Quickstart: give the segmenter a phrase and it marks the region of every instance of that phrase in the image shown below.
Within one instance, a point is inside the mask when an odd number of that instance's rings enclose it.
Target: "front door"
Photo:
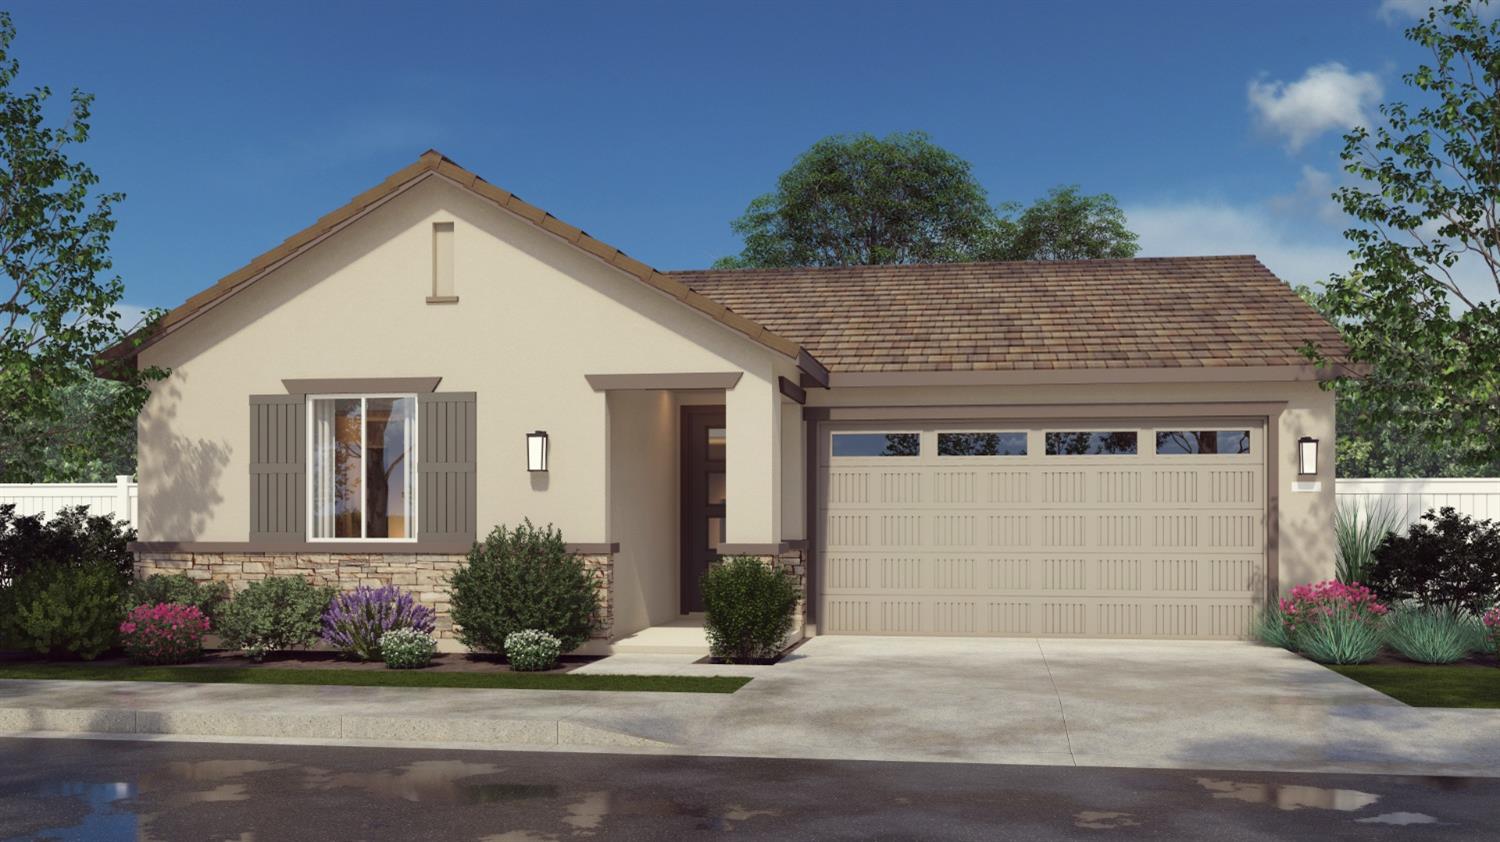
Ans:
[[[681,609],[683,613],[703,611],[701,581],[709,566],[718,556],[718,548],[725,540],[725,455],[726,435],[725,408],[721,406],[687,406],[682,408],[681,429]]]

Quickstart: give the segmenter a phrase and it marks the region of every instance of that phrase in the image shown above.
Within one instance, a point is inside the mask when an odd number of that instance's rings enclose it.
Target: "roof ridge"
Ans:
[[[733,267],[666,270],[665,274],[673,275],[702,274],[767,274],[783,272],[831,273],[861,271],[888,271],[938,269],[959,269],[967,267],[1020,266],[1037,266],[1044,267],[1085,265],[1090,266],[1124,264],[1177,262],[1214,262],[1251,261],[1262,263],[1257,255],[1250,253],[1234,254],[1173,255],[1124,258],[1084,258],[1057,260],[1040,259],[997,261],[968,261],[872,264],[859,264],[839,266]]]

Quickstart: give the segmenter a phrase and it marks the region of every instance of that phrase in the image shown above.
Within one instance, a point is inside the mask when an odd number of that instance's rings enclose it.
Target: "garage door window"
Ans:
[[[1235,455],[1248,454],[1250,450],[1250,435],[1248,430],[1191,431],[1174,430],[1156,431],[1156,454],[1161,455],[1188,454],[1224,454]]]
[[[832,436],[832,455],[836,457],[887,457],[916,456],[920,455],[919,433],[837,433]]]
[[[1059,431],[1045,433],[1046,455],[1053,456],[1131,455],[1137,453],[1137,433],[1133,431]]]
[[[938,456],[1027,456],[1027,434],[1023,432],[939,432],[938,437]]]

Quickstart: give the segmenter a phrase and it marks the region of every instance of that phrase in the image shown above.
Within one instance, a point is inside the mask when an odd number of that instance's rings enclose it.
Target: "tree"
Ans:
[[[1397,101],[1380,106],[1386,125],[1350,131],[1342,153],[1345,169],[1361,181],[1334,194],[1357,223],[1345,232],[1355,264],[1349,273],[1331,276],[1322,298],[1325,310],[1341,328],[1355,360],[1369,366],[1368,377],[1333,384],[1359,411],[1353,419],[1356,432],[1377,443],[1391,437],[1408,438],[1448,449],[1460,469],[1477,471],[1500,462],[1500,302],[1490,297],[1490,290],[1500,294],[1500,21],[1485,22],[1468,0],[1434,9],[1405,32],[1408,39],[1430,50],[1434,60],[1401,77],[1420,99],[1416,108]],[[1323,350],[1312,346],[1305,351],[1315,362],[1327,359]]]
[[[778,179],[776,191],[753,199],[744,215],[730,225],[746,242],[741,254],[716,261],[716,268],[750,268],[956,262],[979,260],[1060,259],[1134,256],[1137,238],[1126,228],[1124,215],[1110,195],[1084,196],[1076,186],[1056,188],[1028,209],[1011,202],[995,210],[964,159],[932,143],[924,133],[894,133],[880,140],[867,134],[828,137],[815,143]]]
[[[84,164],[69,159],[66,148],[88,140],[91,96],[72,91],[68,120],[59,128],[46,127],[43,113],[51,92],[46,86],[20,93],[11,89],[20,67],[9,51],[16,32],[8,14],[0,13],[0,481],[31,481],[57,477],[39,469],[64,435],[74,433],[81,420],[68,414],[76,406],[80,389],[100,399],[95,416],[133,419],[146,395],[145,382],[164,375],[159,371],[122,370],[112,373],[125,381],[121,389],[89,387],[99,350],[124,339],[117,307],[124,294],[119,277],[100,277],[109,270],[108,243],[115,224],[111,208],[124,197],[117,193],[94,193],[99,178]]]
[[[1072,260],[1134,257],[1138,250],[1138,237],[1127,227],[1125,215],[1111,194],[1083,195],[1078,185],[1055,187],[1043,198],[1023,210],[1019,203],[1009,203],[1001,207],[1008,214],[1020,214],[1013,219],[1005,215],[996,220],[996,236],[992,245],[983,255],[983,259],[1006,260]]]

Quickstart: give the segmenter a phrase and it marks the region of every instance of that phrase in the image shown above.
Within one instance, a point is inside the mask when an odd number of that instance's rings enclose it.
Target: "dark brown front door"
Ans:
[[[711,562],[718,557],[718,548],[725,540],[725,451],[726,437],[725,408],[721,406],[687,406],[682,408],[681,430],[681,604],[683,613],[703,611],[701,581]]]

